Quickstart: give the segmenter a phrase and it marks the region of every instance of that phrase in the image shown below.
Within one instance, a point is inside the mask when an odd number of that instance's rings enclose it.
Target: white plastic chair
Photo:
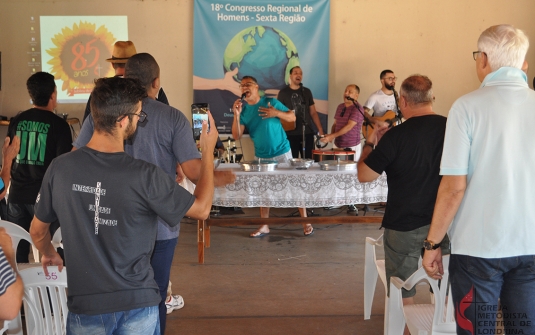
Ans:
[[[3,227],[10,236],[12,240],[14,250],[16,251],[18,245],[20,240],[24,240],[30,243],[32,247],[34,258],[35,263],[39,263],[40,261],[38,249],[34,245],[28,232],[23,228],[11,222],[3,220],[0,220],[0,227]]]
[[[422,266],[404,282],[397,277],[391,277],[390,284],[389,314],[388,318],[389,328],[388,335],[402,334],[406,323],[412,335],[437,335],[456,334],[456,326],[454,316],[454,305],[452,299],[448,298],[446,293],[450,287],[448,270],[449,260],[449,255],[443,255],[443,261],[444,273],[439,289],[439,281],[431,278],[427,274]],[[429,283],[433,290],[435,303],[427,304],[416,304],[403,306],[401,288],[410,289],[422,281]],[[400,313],[401,309],[404,313]]]
[[[24,283],[24,305],[26,313],[26,326],[28,334],[43,335],[64,335],[66,332],[66,326],[68,310],[67,307],[67,269],[64,267],[60,273],[57,266],[48,266],[49,276],[46,276],[42,268],[30,268],[20,271],[20,275]]]
[[[378,276],[381,279],[386,293],[387,292],[385,266],[385,260],[383,259],[378,260],[376,257],[376,246],[381,247],[383,246],[383,235],[375,239],[366,236],[364,273],[364,319],[366,320],[370,319],[374,295]],[[385,299],[387,299],[386,294],[385,295]],[[385,307],[387,306],[385,301]]]
[[[2,326],[3,324],[3,328],[0,329],[0,334],[4,334],[4,332],[8,329],[9,323],[11,321],[6,320],[4,322],[3,320]]]
[[[39,263],[40,261],[39,257],[39,253],[37,249],[34,245],[29,234],[26,230],[19,226],[11,222],[3,220],[0,220],[0,227],[3,227],[10,236],[12,240],[12,245],[14,250],[16,250],[20,241],[24,240],[28,242],[32,245],[35,263],[23,264],[25,263],[17,263],[16,266],[18,271],[22,271],[24,269],[32,267],[36,267],[41,268]],[[7,325],[6,335],[23,335],[23,330],[20,312],[17,317],[9,322]]]
[[[370,237],[366,237],[365,254],[364,281],[364,320],[370,319],[371,315],[371,310],[377,281],[377,277],[379,277],[383,284],[385,295],[384,334],[388,334],[388,325],[387,320],[389,304],[389,299],[387,295],[387,285],[385,265],[385,259],[377,259],[376,254],[376,247],[383,247],[383,234],[376,239]]]
[[[390,305],[389,304],[389,299],[387,295],[387,285],[385,265],[385,259],[377,259],[376,252],[376,247],[383,247],[384,245],[383,234],[376,239],[370,237],[366,237],[365,254],[364,279],[364,319],[367,320],[371,318],[371,310],[378,276],[380,278],[384,288],[385,295],[384,330],[384,334],[388,334],[388,318]],[[417,265],[421,267],[421,256]]]
[[[54,234],[51,241],[52,244],[55,249],[59,248],[63,248],[61,229],[60,227],[59,227]]]

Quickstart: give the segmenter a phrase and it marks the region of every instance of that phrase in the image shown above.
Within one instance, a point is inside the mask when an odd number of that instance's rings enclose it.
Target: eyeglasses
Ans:
[[[340,115],[342,117],[344,117],[346,111],[346,107],[343,107],[342,111]]]
[[[142,123],[146,120],[147,116],[147,115],[142,109],[139,114],[135,113],[130,113],[122,114],[117,120],[117,122],[119,122],[127,116],[130,115],[136,115],[139,117],[138,122],[140,123]]]
[[[485,54],[486,56],[486,53],[482,51],[474,51],[473,54],[473,59],[475,60],[477,59],[477,55],[481,53],[481,54]]]
[[[383,79],[385,80],[396,81],[397,79],[397,77],[384,77]]]
[[[250,87],[254,85],[255,85],[257,84],[253,82],[249,82],[247,83],[241,84],[237,87],[242,88],[246,88]]]

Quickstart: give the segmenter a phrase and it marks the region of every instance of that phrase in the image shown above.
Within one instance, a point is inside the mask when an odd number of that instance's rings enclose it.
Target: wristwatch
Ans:
[[[440,247],[440,244],[442,243],[435,243],[430,241],[426,239],[423,243],[423,248],[426,250],[435,250]]]
[[[365,146],[369,146],[373,149],[371,150],[374,150],[376,146],[377,145],[369,142],[367,142],[366,141]]]

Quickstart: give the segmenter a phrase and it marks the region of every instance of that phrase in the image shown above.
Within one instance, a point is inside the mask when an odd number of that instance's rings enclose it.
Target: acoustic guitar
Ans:
[[[390,124],[390,127],[395,126],[397,122],[401,120],[402,119],[398,116],[397,116],[395,112],[391,110],[388,110],[384,115],[380,117],[375,117],[380,121],[386,122]],[[362,129],[362,133],[365,137],[373,131],[374,124],[369,124],[368,125],[366,121],[363,124]]]

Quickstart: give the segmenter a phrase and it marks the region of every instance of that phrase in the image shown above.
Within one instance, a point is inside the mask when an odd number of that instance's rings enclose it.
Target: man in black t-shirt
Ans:
[[[31,221],[34,215],[34,205],[44,175],[51,161],[58,156],[71,150],[72,146],[72,137],[70,128],[66,121],[54,113],[57,103],[57,91],[53,75],[45,72],[36,72],[27,81],[27,88],[33,103],[33,108],[20,113],[11,119],[8,130],[8,135],[11,139],[16,135],[20,140],[20,150],[11,167],[11,184],[7,207],[7,219],[29,231]],[[29,263],[30,244],[25,241],[20,241],[16,254],[16,263]],[[57,227],[57,223],[50,227],[54,232]]]
[[[385,264],[388,287],[391,275],[405,280],[418,269],[418,262],[422,252],[422,241],[426,238],[430,225],[439,184],[441,179],[439,170],[447,118],[433,113],[432,104],[434,99],[431,80],[426,76],[414,75],[409,77],[403,82],[400,92],[400,107],[407,121],[389,130],[388,124],[378,124],[366,140],[358,165],[358,177],[360,182],[368,182],[376,179],[382,172],[386,172],[389,189],[386,208],[382,224],[385,229],[384,236]],[[412,289],[411,291],[402,291],[404,304],[411,304],[416,291]],[[447,253],[449,248],[443,248]]]
[[[305,157],[300,158],[312,158],[312,151],[314,148],[314,134],[316,133],[315,126],[320,135],[325,135],[316,110],[313,96],[310,90],[302,85],[303,72],[298,65],[290,69],[289,78],[289,85],[283,89],[279,91],[277,98],[280,101],[288,108],[296,113],[296,128],[285,132],[290,143],[293,158],[298,158],[299,154],[303,154],[303,142],[302,138],[303,126],[303,116],[306,123],[305,130]]]

